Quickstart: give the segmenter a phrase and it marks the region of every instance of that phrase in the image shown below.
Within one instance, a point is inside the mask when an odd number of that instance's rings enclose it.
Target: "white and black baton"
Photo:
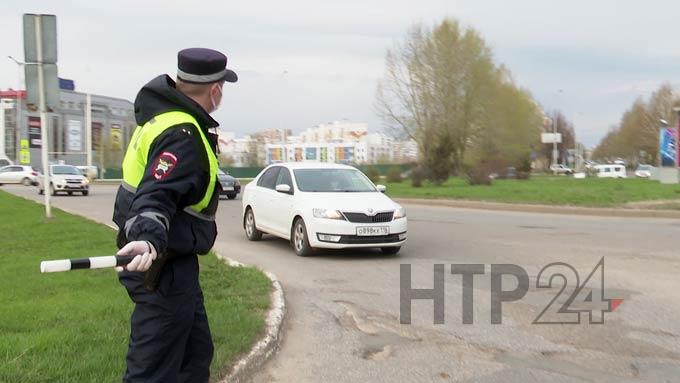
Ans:
[[[60,272],[79,269],[88,269],[111,268],[118,266],[124,266],[131,262],[135,256],[114,256],[104,256],[74,259],[68,259],[45,261],[41,261],[40,268],[41,273]]]

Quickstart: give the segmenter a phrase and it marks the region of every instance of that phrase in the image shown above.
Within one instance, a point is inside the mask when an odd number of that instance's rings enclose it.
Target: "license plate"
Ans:
[[[389,235],[389,226],[370,226],[368,227],[357,227],[356,232],[358,236],[382,236]]]
[[[223,190],[228,191],[233,191],[234,189],[234,187],[232,186],[225,186],[223,189]]]

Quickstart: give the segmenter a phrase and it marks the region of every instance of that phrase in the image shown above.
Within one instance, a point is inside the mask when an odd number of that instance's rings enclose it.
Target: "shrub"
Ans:
[[[412,168],[411,175],[411,182],[413,187],[421,187],[424,179],[426,178],[424,169],[420,166],[416,166]]]
[[[490,176],[491,170],[488,164],[483,162],[478,164],[469,167],[465,172],[467,181],[470,185],[492,185],[492,179]]]
[[[371,166],[366,169],[365,173],[368,178],[375,184],[378,184],[380,181],[380,174],[376,167]]]
[[[520,180],[527,180],[530,178],[531,170],[531,161],[529,157],[523,157],[519,162],[516,168],[517,172],[516,173],[516,178]]]
[[[402,182],[402,178],[401,171],[398,167],[391,167],[386,176],[387,182],[391,182],[398,183]]]

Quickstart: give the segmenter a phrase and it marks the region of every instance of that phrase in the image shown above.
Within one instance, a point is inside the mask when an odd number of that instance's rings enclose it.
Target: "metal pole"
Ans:
[[[16,107],[16,115],[15,138],[15,158],[16,162],[20,162],[21,156],[20,157],[21,151],[21,126],[22,128],[21,119],[22,106],[21,95],[21,90],[22,86],[21,81],[21,75],[23,64],[16,63],[18,64],[18,79],[17,77],[18,85],[17,96],[15,105]]]
[[[557,116],[553,119],[553,144],[552,161],[552,165],[556,165],[557,163],[557,147],[556,138]]]
[[[21,140],[21,130],[22,126],[21,121],[22,103],[20,95],[21,89],[24,85],[22,84],[21,77],[21,73],[23,70],[25,63],[20,61],[9,54],[8,59],[12,60],[17,66],[17,96],[15,104],[16,110],[16,123],[14,136],[15,146],[15,162],[20,162],[20,158],[21,150],[20,146]]]
[[[92,166],[92,126],[91,103],[91,94],[88,93],[86,96],[85,124],[86,134],[86,146],[87,144],[86,153],[87,153],[86,164],[88,167]]]
[[[36,41],[38,68],[39,101],[41,125],[41,154],[42,158],[44,183],[43,184],[45,208],[47,218],[51,218],[50,193],[51,195],[50,172],[48,154],[48,120],[46,110],[46,100],[43,67],[41,17],[40,15],[35,15]]]

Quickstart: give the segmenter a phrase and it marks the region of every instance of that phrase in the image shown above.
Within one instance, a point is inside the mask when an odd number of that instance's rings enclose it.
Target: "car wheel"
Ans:
[[[235,199],[237,195],[235,194],[229,194],[228,193],[227,198],[231,200]]]
[[[32,182],[29,178],[26,177],[22,179],[22,184],[25,186],[31,186]]]
[[[38,192],[39,195],[43,195],[44,194],[44,190],[43,189],[39,189]]]
[[[396,254],[400,251],[401,247],[399,246],[395,247],[383,247],[381,248],[381,252],[386,255],[392,255]]]
[[[82,195],[84,196],[88,196],[89,195],[89,191],[82,191]]]
[[[312,255],[314,250],[309,244],[306,228],[306,226],[302,218],[298,218],[293,224],[292,243],[295,253],[299,256],[306,257]]]
[[[245,224],[245,229],[248,240],[252,241],[256,241],[260,240],[262,236],[262,232],[257,229],[254,214],[251,208],[246,211]]]

